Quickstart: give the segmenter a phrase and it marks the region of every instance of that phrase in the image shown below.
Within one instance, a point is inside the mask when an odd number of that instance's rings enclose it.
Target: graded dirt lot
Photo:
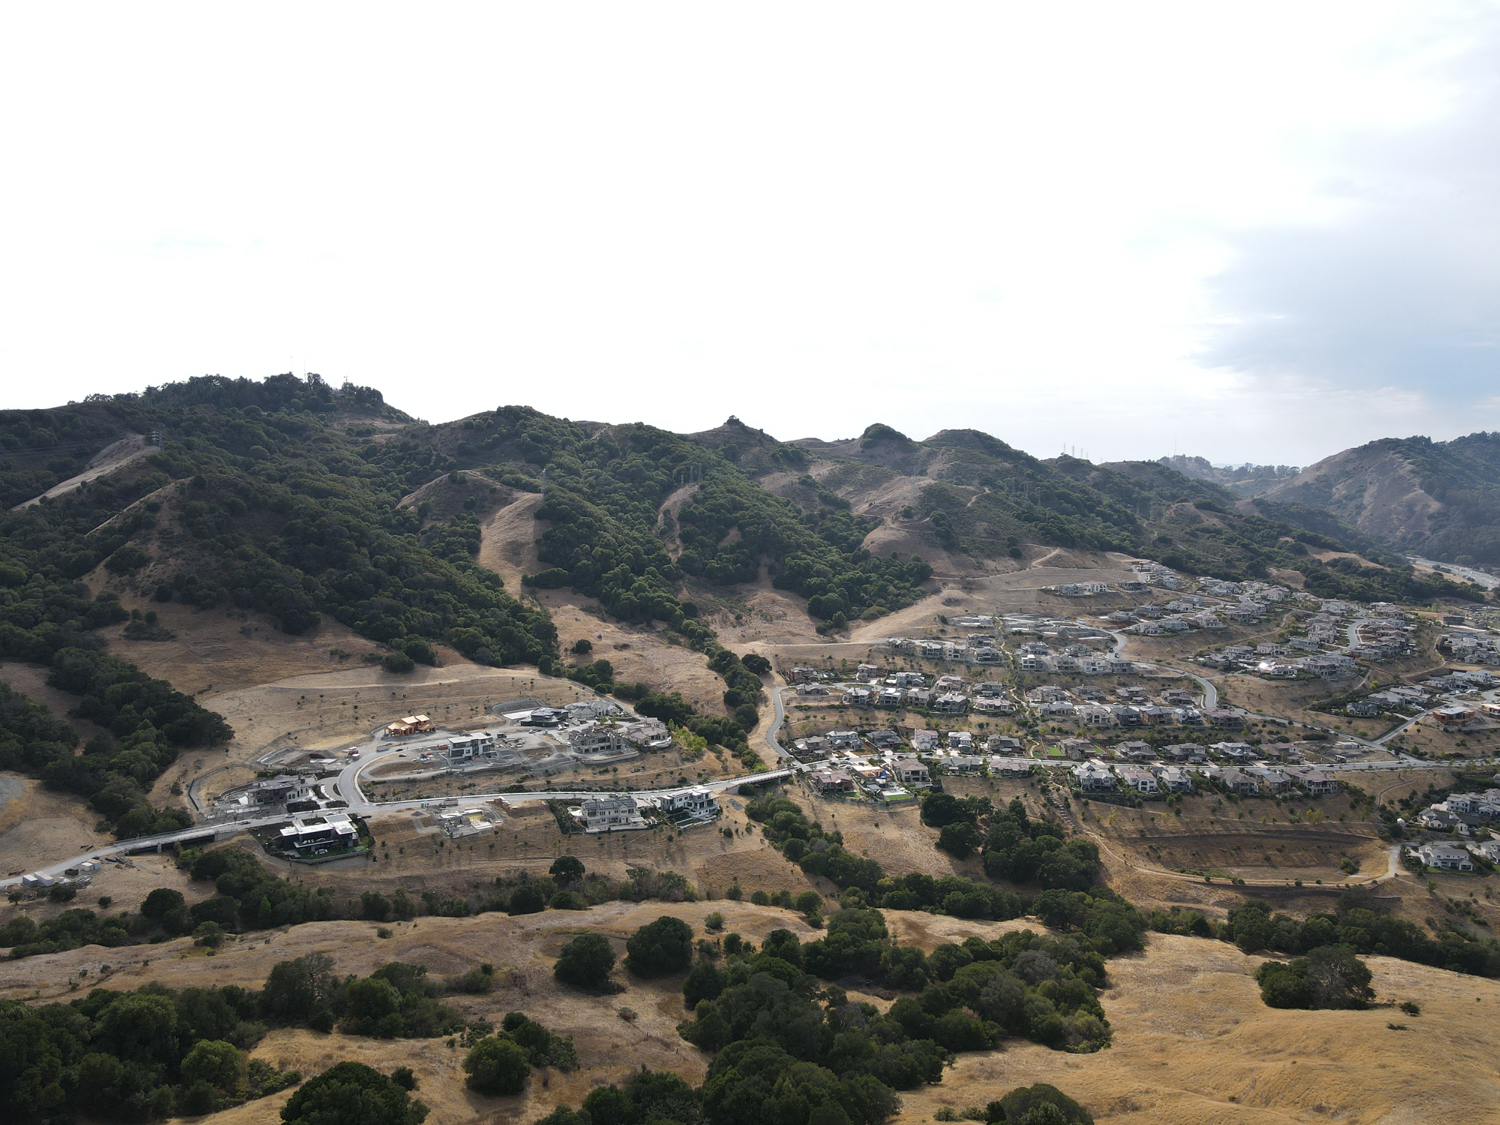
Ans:
[[[429,714],[439,726],[451,727],[484,723],[492,705],[524,697],[558,705],[593,696],[592,692],[568,681],[546,678],[524,670],[490,668],[458,660],[438,668],[420,666],[410,674],[394,675],[371,665],[307,674],[200,697],[199,702],[222,715],[237,732],[217,764],[213,754],[187,754],[165,773],[158,786],[199,776],[207,769],[218,770],[204,788],[208,796],[253,779],[252,759],[274,748],[293,746],[311,750],[340,749],[353,739],[367,740],[375,729],[397,717],[416,712]]]
[[[1051,1082],[1083,1103],[1099,1121],[1131,1125],[1277,1125],[1324,1120],[1360,1124],[1500,1121],[1500,1084],[1492,1063],[1500,1044],[1500,1025],[1484,1014],[1500,1003],[1500,983],[1371,956],[1378,1002],[1415,1001],[1423,1014],[1412,1018],[1383,1005],[1364,1012],[1296,1012],[1265,1008],[1251,974],[1262,959],[1210,940],[1151,935],[1146,953],[1113,959],[1102,1002],[1113,1029],[1113,1046],[1096,1054],[1073,1055],[1010,1039],[1001,1051],[963,1054],[940,1084],[902,1093],[897,1125],[927,1123],[944,1106],[960,1113],[1026,1083]],[[84,949],[0,965],[0,995],[30,997],[43,979],[42,998],[68,997],[67,978],[87,987],[134,988],[153,981],[172,987],[231,983],[258,988],[276,962],[319,950],[333,956],[339,973],[366,974],[389,960],[425,965],[434,977],[457,975],[485,960],[496,967],[494,993],[449,999],[463,1014],[497,1023],[505,1011],[518,1010],[575,1039],[582,1066],[572,1074],[536,1071],[523,1095],[482,1099],[462,1086],[462,1052],[444,1040],[378,1040],[297,1030],[272,1031],[253,1055],[312,1075],[339,1060],[354,1059],[387,1071],[402,1064],[414,1068],[435,1122],[532,1122],[560,1103],[576,1106],[595,1085],[622,1081],[641,1065],[675,1070],[693,1083],[701,1081],[709,1059],[679,1038],[675,1027],[684,1017],[677,978],[645,983],[617,969],[622,993],[592,997],[561,988],[551,978],[551,964],[563,943],[579,932],[603,932],[622,955],[626,936],[663,913],[681,917],[701,935],[707,912],[723,912],[726,928],[760,944],[773,928],[785,928],[810,941],[816,934],[794,913],[721,900],[696,903],[613,903],[575,914],[553,911],[515,918],[493,914],[464,919],[428,918],[391,924],[392,938],[378,940],[370,923],[333,921],[249,936],[227,944],[212,959],[185,939],[127,950]],[[892,932],[929,950],[939,943],[1039,926],[1032,922],[982,923],[916,913],[886,912]],[[272,1125],[289,1094],[283,1093],[207,1118],[216,1125]],[[856,997],[884,1008],[886,1002],[857,992]]]

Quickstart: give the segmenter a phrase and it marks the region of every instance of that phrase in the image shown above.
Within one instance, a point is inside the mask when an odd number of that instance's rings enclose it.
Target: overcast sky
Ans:
[[[1494,3],[1257,3],[1225,4],[820,4],[274,5],[8,5],[0,16],[0,406],[41,406],[208,373],[257,377],[288,370],[375,385],[396,405],[435,422],[516,401],[571,417],[702,430],[733,414],[780,437],[847,437],[880,420],[919,438],[942,428],[978,427],[1044,457],[1073,446],[1097,461],[1190,452],[1215,460],[1303,464],[1374,437],[1500,428],[1500,10]]]

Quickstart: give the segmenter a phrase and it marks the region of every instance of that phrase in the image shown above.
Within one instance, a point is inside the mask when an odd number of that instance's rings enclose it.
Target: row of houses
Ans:
[[[651,826],[644,813],[650,811],[680,826],[714,821],[722,814],[722,809],[712,791],[703,786],[693,786],[650,797],[639,797],[626,793],[603,794],[587,798],[578,806],[568,810],[588,834],[646,829]]]
[[[1280,797],[1300,788],[1310,796],[1326,796],[1338,793],[1338,782],[1331,774],[1313,768],[1255,765],[1244,768],[1230,767],[1220,770],[1211,766],[1199,768],[1196,772],[1218,782],[1226,791],[1243,796],[1271,795]],[[1160,763],[1147,766],[1129,762],[1109,764],[1090,759],[1073,766],[1072,774],[1080,789],[1086,792],[1110,791],[1122,787],[1144,794],[1163,792],[1188,793],[1193,787],[1191,772],[1181,765]]]
[[[1455,660],[1473,664],[1500,665],[1500,639],[1492,634],[1465,631],[1445,634],[1440,637],[1439,644],[1447,647]]]
[[[578,755],[597,759],[630,756],[647,749],[656,750],[669,747],[672,743],[671,731],[661,719],[645,718],[627,723],[588,723],[567,731],[566,736],[569,750]]]
[[[925,660],[987,665],[997,665],[1004,662],[1004,651],[991,637],[976,636],[968,640],[930,640],[894,637],[881,639],[872,646],[875,651],[903,655]]]
[[[1037,705],[1038,712],[1044,717],[1055,720],[1070,718],[1091,729],[1175,726],[1226,729],[1241,729],[1246,724],[1243,711],[1231,708],[1216,708],[1205,711],[1189,706],[1164,707],[1156,705],[1140,706],[1128,704],[1076,704],[1063,700],[1055,700]]]

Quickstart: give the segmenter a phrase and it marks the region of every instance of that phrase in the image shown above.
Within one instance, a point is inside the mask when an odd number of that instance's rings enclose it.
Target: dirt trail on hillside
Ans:
[[[150,445],[142,435],[132,434],[111,444],[94,456],[84,471],[57,484],[43,493],[12,507],[9,511],[16,512],[35,505],[47,498],[54,498],[76,490],[84,484],[103,476],[155,451],[155,446]]]

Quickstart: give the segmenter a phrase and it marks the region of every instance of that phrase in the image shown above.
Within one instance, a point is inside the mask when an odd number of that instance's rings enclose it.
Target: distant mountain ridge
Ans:
[[[1191,478],[1210,481],[1228,487],[1237,494],[1248,497],[1260,496],[1299,473],[1299,467],[1283,465],[1259,465],[1248,463],[1238,466],[1215,466],[1202,456],[1179,455],[1158,458],[1158,463],[1165,465]]]
[[[1381,439],[1331,456],[1265,491],[1265,499],[1317,507],[1397,550],[1464,565],[1500,564],[1500,434],[1481,431],[1443,443],[1423,437]]]

